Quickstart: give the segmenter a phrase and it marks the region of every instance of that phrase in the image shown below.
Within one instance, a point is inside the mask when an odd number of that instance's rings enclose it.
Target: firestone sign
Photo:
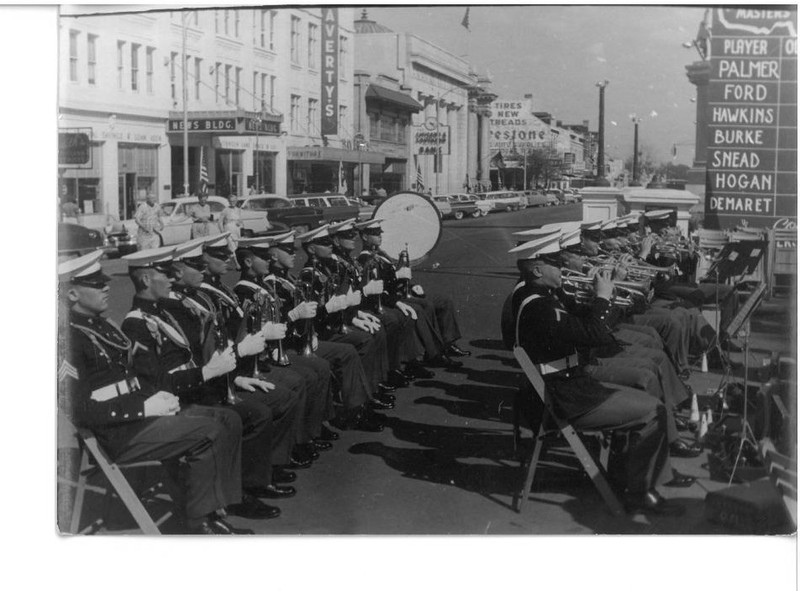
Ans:
[[[744,221],[755,227],[773,226],[779,221],[796,221],[797,213],[797,27],[796,11],[727,9],[714,9],[712,25],[709,95],[709,141],[708,146],[705,215],[708,227],[723,228],[734,226]]]
[[[491,113],[489,121],[489,150],[493,153],[500,151],[505,157],[515,152],[531,150],[542,147],[550,138],[549,126],[532,114],[532,101],[528,99],[519,100],[511,99],[498,99],[491,104]]]

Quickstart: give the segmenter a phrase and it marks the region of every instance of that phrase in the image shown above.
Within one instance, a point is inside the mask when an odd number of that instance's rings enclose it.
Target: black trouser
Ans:
[[[384,380],[388,372],[388,360],[386,336],[385,331],[377,331],[374,335],[359,329],[353,328],[346,334],[339,333],[330,335],[325,340],[329,342],[349,344],[355,348],[360,358],[367,381],[368,393],[377,393],[378,384]]]
[[[401,364],[417,359],[418,353],[415,337],[415,322],[398,309],[392,308],[385,308],[380,318],[386,332],[388,359],[388,367],[390,371],[401,369]]]
[[[101,428],[96,430],[98,438],[114,461],[121,463],[141,461],[162,461],[175,483],[179,486],[183,499],[175,499],[176,505],[183,506],[187,520],[197,520],[214,511],[240,502],[242,482],[241,471],[241,452],[242,422],[237,414],[226,409],[190,406],[174,416],[156,417],[141,420],[141,428],[135,430],[127,429],[131,435],[123,439],[102,436],[111,434],[116,428]]]
[[[368,382],[359,356],[354,346],[346,343],[340,343],[320,340],[315,354],[329,363],[332,371],[338,382],[341,390],[343,406],[350,410],[358,408],[365,404],[370,399]]]
[[[433,359],[443,354],[445,349],[445,343],[442,337],[439,327],[435,307],[431,301],[424,298],[415,298],[413,297],[403,301],[415,310],[417,317],[415,324],[416,335],[419,341],[419,348],[423,350],[425,359]]]

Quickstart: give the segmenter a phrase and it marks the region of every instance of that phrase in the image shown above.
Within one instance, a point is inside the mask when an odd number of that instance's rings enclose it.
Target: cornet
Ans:
[[[562,289],[565,294],[575,300],[576,303],[586,305],[591,304],[595,297],[594,280],[578,272],[574,271],[562,270]],[[618,284],[620,282],[614,282],[614,292],[612,300],[613,305],[623,308],[630,308],[637,302],[633,301],[638,297],[645,297],[641,293],[627,287]]]

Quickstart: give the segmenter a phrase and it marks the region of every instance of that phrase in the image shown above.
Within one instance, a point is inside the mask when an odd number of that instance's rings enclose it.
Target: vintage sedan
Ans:
[[[101,231],[88,228],[80,224],[68,223],[59,223],[57,231],[58,245],[58,253],[59,257],[66,257],[86,254],[98,249],[104,249],[105,243],[103,235]]]
[[[166,246],[183,243],[191,238],[191,229],[193,221],[190,215],[190,207],[198,203],[198,197],[181,197],[164,202],[160,204],[165,215],[163,219],[164,227],[160,233],[162,245]],[[246,210],[242,204],[241,220],[243,225],[242,231],[244,235],[262,232],[272,228],[265,212]],[[228,200],[218,196],[208,196],[208,202],[212,217],[210,227],[211,235],[220,234],[220,229],[218,225],[220,215],[223,209],[228,206]]]
[[[487,215],[491,208],[491,205],[485,201],[480,201],[476,199],[475,195],[460,193],[449,195],[452,212],[452,217],[459,220],[468,215],[476,218]]]
[[[439,213],[441,218],[444,219],[452,216],[452,209],[448,195],[436,195],[431,197]]]
[[[323,224],[324,220],[322,208],[303,205],[281,196],[260,194],[244,197],[241,206],[244,215],[266,215],[269,220],[269,224],[272,229],[294,229],[300,232],[306,232]]]
[[[307,194],[305,195],[291,196],[290,199],[294,204],[316,208],[321,210],[324,223],[327,223],[355,218],[359,217],[359,207],[351,202],[345,197],[341,195],[329,194],[319,194],[311,195]]]

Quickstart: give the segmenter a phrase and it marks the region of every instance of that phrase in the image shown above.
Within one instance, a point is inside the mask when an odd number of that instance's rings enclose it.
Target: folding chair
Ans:
[[[553,420],[582,465],[584,470],[613,514],[617,516],[624,514],[624,509],[622,505],[606,479],[602,463],[607,464],[607,458],[601,458],[600,465],[587,450],[583,442],[577,432],[568,421],[560,417],[554,408],[552,397],[546,388],[542,377],[536,367],[522,347],[514,346],[514,354],[525,374],[544,405],[544,411],[530,460],[525,471],[526,475],[523,486],[518,495],[515,509],[520,514],[523,506],[529,495],[546,435],[546,426],[549,417]],[[584,431],[585,436],[599,432]],[[607,455],[607,450],[600,454]]]
[[[153,461],[119,464],[113,462],[102,448],[93,434],[87,429],[74,427],[81,452],[81,459],[76,483],[60,475],[59,481],[76,489],[68,532],[72,534],[82,534],[96,532],[103,524],[104,516],[97,520],[82,530],[79,531],[85,498],[87,491],[108,495],[107,489],[88,484],[88,479],[100,469],[142,532],[149,535],[160,535],[159,526],[172,516],[172,512],[167,513],[155,522],[143,505],[139,497],[123,474],[122,469],[142,468],[150,466],[160,466],[160,462]],[[148,496],[162,487],[160,483],[143,493],[142,497]]]

